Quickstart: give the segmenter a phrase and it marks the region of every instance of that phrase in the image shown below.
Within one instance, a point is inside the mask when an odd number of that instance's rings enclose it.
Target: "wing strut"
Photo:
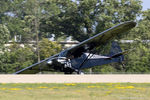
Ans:
[[[81,70],[80,70],[85,63],[95,54],[93,53],[89,53],[88,55],[80,65],[78,69],[77,74],[80,74],[81,72]],[[91,56],[91,54],[92,54],[92,55]]]

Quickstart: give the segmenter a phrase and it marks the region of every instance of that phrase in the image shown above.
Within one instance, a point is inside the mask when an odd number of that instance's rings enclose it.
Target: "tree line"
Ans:
[[[92,36],[109,28],[122,22],[129,21],[134,21],[138,22],[137,27],[128,32],[123,36],[116,37],[117,41],[124,40],[134,40],[134,43],[119,43],[123,50],[130,49],[135,49],[129,53],[125,56],[124,67],[119,64],[111,64],[102,66],[98,66],[92,69],[92,71],[97,72],[141,72],[143,73],[150,72],[150,63],[149,65],[150,57],[150,44],[146,42],[142,42],[142,40],[150,40],[150,10],[142,11],[142,0],[1,0],[0,3],[0,52],[0,72],[5,73],[12,73],[35,63],[52,55],[61,51],[63,47],[56,42],[48,41],[48,38],[52,37],[57,41],[64,39],[70,36],[75,40],[82,41]],[[108,53],[108,48],[110,48],[110,42],[103,50],[98,48],[97,51],[103,54]],[[14,41],[14,36],[19,36],[20,38],[19,42],[24,43],[24,47],[22,47]],[[10,46],[3,46],[10,40],[15,42]],[[37,41],[32,46],[27,43],[31,41]]]

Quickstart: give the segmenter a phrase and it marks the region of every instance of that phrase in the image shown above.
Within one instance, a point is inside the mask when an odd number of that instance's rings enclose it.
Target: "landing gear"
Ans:
[[[71,74],[75,71],[74,70],[68,67],[66,68],[64,68],[63,72],[64,70],[64,74]]]
[[[77,73],[79,75],[85,75],[83,74],[85,73],[80,70],[78,70]]]

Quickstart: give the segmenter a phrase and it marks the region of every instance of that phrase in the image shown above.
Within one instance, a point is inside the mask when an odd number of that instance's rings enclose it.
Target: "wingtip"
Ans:
[[[131,21],[131,22],[133,25],[135,27],[137,23],[135,21]]]
[[[137,23],[134,21],[128,21],[124,23],[128,23],[130,26],[135,27]]]

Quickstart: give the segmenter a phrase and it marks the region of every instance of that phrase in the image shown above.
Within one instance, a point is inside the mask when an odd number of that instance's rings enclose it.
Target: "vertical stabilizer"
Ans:
[[[122,52],[121,48],[117,42],[113,41],[111,47],[109,56],[117,60],[115,61],[118,61],[119,59],[120,62],[124,60],[123,52]]]
[[[122,51],[118,43],[114,41],[113,40],[111,47],[109,56],[110,55],[111,56],[120,52],[122,52]]]

